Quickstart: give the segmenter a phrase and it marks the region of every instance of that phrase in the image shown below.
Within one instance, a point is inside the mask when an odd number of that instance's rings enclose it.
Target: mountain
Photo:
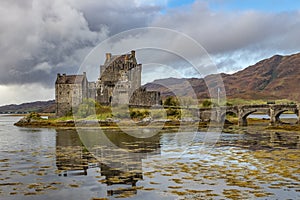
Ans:
[[[172,78],[156,80],[152,83],[148,83],[143,86],[149,90],[160,90],[163,97],[176,94],[188,96],[191,96],[193,92],[200,98],[208,98],[209,96],[207,84],[211,91],[217,91],[220,85],[217,81],[219,77],[222,77],[226,91],[221,91],[221,93],[226,93],[227,98],[258,99],[264,99],[268,100],[277,99],[287,99],[297,101],[300,99],[300,89],[296,89],[300,82],[300,53],[292,55],[287,56],[275,55],[270,58],[262,60],[255,64],[233,74],[219,74],[209,75],[202,79],[195,78],[181,79]]]
[[[55,111],[55,101],[53,100],[49,100],[51,101],[39,101],[27,103],[25,103],[18,105],[14,104],[2,106],[0,108],[0,113],[16,113],[33,112],[50,113],[54,113]]]

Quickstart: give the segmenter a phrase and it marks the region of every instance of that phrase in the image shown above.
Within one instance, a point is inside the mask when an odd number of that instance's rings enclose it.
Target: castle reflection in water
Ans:
[[[135,195],[137,191],[135,186],[138,181],[143,179],[142,166],[142,159],[145,159],[151,156],[160,154],[160,134],[155,134],[154,136],[147,138],[138,138],[121,131],[105,130],[84,130],[79,131],[74,129],[66,130],[57,129],[56,140],[56,165],[59,171],[59,176],[65,176],[88,175],[88,168],[95,168],[99,169],[100,175],[106,178],[98,181],[109,186],[117,185],[126,186],[126,188],[120,189],[113,189],[113,187],[108,187],[107,194],[109,196],[120,194],[124,192],[130,192]]]

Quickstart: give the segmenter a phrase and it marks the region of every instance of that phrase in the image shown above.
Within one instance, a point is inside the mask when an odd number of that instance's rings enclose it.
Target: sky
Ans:
[[[175,31],[192,39],[203,48],[217,68],[216,72],[233,73],[257,62],[262,59],[278,54],[287,55],[300,52],[300,1],[290,0],[196,0],[100,0],[67,0],[63,1],[59,0],[0,0],[0,95],[0,105],[15,104],[33,101],[54,99],[54,85],[57,73],[75,74],[81,71],[80,67],[92,50],[108,39],[123,32],[138,28],[157,27]],[[191,77],[197,76],[187,66],[172,62],[177,73],[170,73],[172,55],[162,54],[166,56],[157,60],[168,60],[155,66],[150,63],[145,65],[143,69],[143,83],[170,76]],[[121,42],[129,48],[131,44],[140,43],[141,37],[148,41],[163,42],[164,37],[155,35],[145,30],[125,38],[113,41],[111,45],[117,47]],[[104,54],[94,57],[98,64],[94,64],[91,71],[97,70],[104,59]],[[140,51],[141,57],[139,61],[145,61],[145,51]],[[95,77],[91,75],[88,79],[92,81]],[[152,61],[156,57],[154,52]]]

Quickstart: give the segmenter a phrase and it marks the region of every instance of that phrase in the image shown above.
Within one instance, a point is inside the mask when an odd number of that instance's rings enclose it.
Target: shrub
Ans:
[[[130,110],[130,116],[132,119],[136,119],[140,120],[150,116],[150,112],[148,110],[140,109],[134,109]]]
[[[168,119],[172,118],[177,119],[181,118],[181,114],[180,109],[173,108],[169,108],[166,110],[167,116],[167,118],[170,118]]]
[[[175,97],[167,97],[163,104],[166,106],[180,106],[180,104],[177,98]]]
[[[208,100],[204,100],[202,103],[202,106],[205,107],[211,107],[212,105],[212,101]]]
[[[112,112],[110,107],[108,106],[101,106],[101,105],[97,103],[96,106],[96,113],[97,115],[106,114],[111,114]]]
[[[226,106],[233,106],[233,104],[228,102],[226,102]]]
[[[42,119],[40,114],[39,114],[35,112],[33,112],[29,113],[26,117],[27,119],[31,119],[38,120]]]

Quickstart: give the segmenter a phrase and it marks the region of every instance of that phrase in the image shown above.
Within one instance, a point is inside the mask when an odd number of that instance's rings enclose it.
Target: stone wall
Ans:
[[[131,95],[129,103],[131,107],[132,106],[135,106],[140,107],[138,106],[145,107],[150,107],[156,105],[160,105],[162,104],[160,94],[160,92],[156,91],[146,91],[145,89],[141,89],[141,88],[132,93],[132,97]]]
[[[88,85],[88,98],[90,98],[96,100],[96,83],[94,82],[89,82]]]
[[[141,78],[142,66],[143,65],[139,64],[137,66],[129,71],[129,79],[131,82],[131,90],[130,94],[131,94],[136,90],[141,87]]]

